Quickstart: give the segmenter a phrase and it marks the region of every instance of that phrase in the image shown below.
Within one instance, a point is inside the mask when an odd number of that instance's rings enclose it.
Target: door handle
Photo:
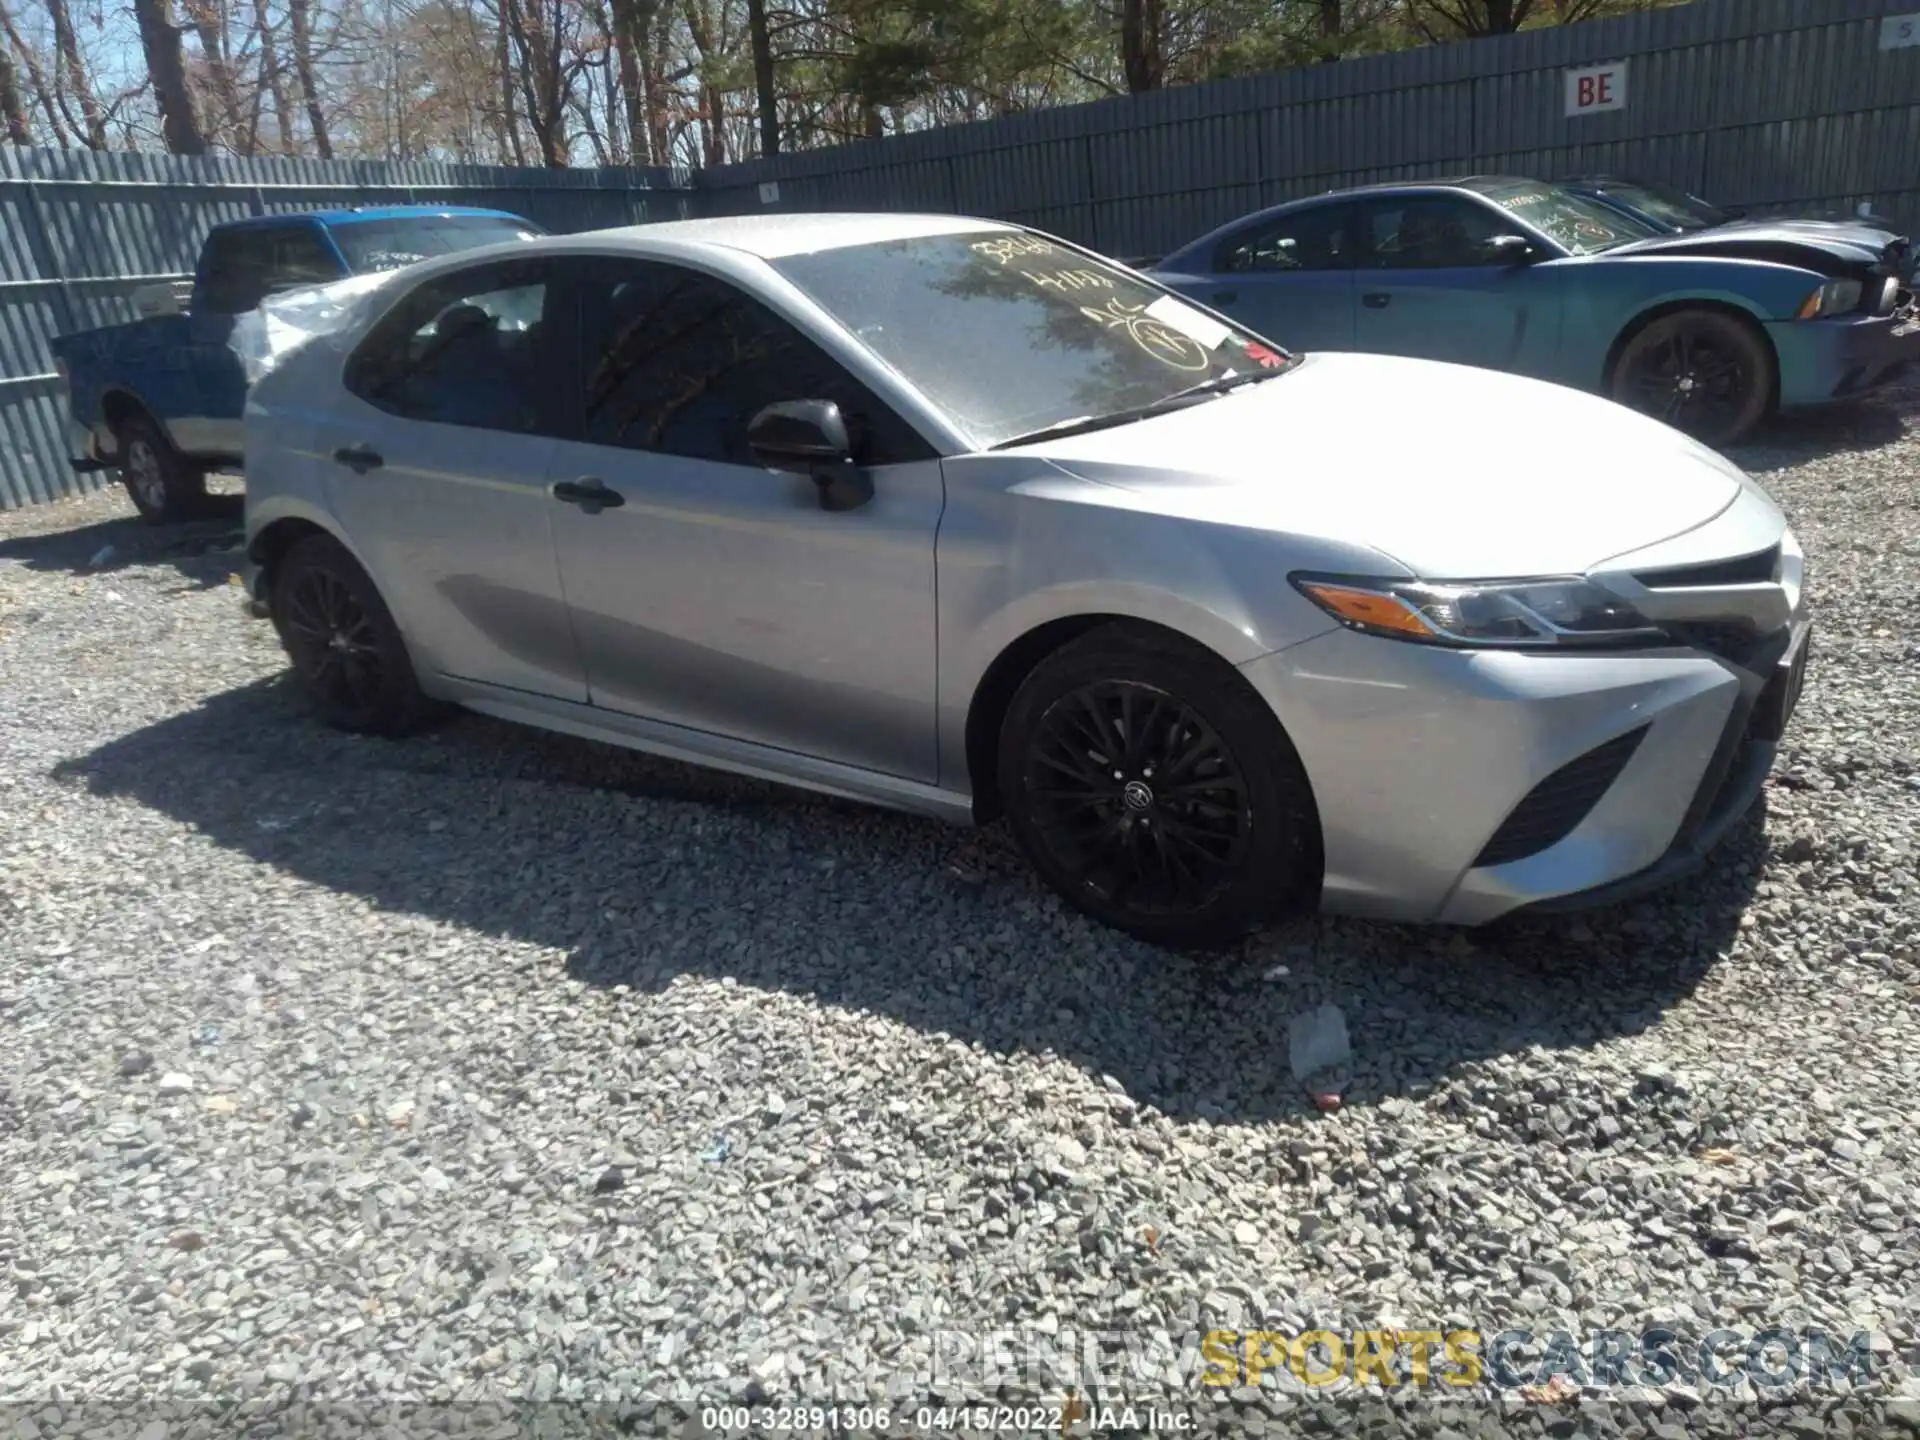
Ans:
[[[1384,309],[1391,303],[1392,295],[1388,292],[1372,292],[1362,295],[1363,302],[1368,308],[1379,309]]]
[[[607,487],[598,477],[586,476],[572,481],[557,481],[549,489],[555,499],[578,506],[584,513],[594,514],[604,509],[625,505],[624,495]]]
[[[1237,299],[1237,291],[1232,289],[1215,290],[1211,297],[1213,304],[1224,305],[1234,303]]]
[[[333,460],[363,475],[373,469],[383,467],[383,457],[369,446],[360,444],[336,449],[333,453]]]

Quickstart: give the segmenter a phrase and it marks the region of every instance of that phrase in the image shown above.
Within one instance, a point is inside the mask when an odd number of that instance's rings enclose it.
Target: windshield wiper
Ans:
[[[994,444],[988,449],[999,450],[1111,428],[1148,418],[1208,397],[1285,373],[1287,366],[1219,376],[1181,389],[1150,403],[1098,416],[1084,415],[1057,422]]]

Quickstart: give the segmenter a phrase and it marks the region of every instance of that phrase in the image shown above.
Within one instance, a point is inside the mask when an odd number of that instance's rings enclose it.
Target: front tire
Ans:
[[[421,691],[403,637],[369,576],[340,543],[329,536],[315,535],[298,542],[275,567],[270,612],[307,703],[325,724],[343,731],[399,737],[425,727],[439,710]]]
[[[192,519],[204,509],[207,500],[206,471],[183,458],[149,416],[137,413],[122,418],[114,427],[121,480],[143,521],[154,526]]]
[[[1746,437],[1766,414],[1773,399],[1777,365],[1770,345],[1752,324],[1722,311],[1695,308],[1676,311],[1650,322],[1628,340],[1615,361],[1610,387],[1614,400],[1667,423],[1710,446],[1725,446]]]
[[[1074,907],[1114,929],[1179,951],[1226,946],[1315,897],[1319,875],[1319,823],[1307,778],[1292,745],[1264,702],[1223,662],[1173,637],[1125,623],[1105,626],[1064,647],[1036,667],[1017,692],[1002,727],[998,771],[1000,794],[1014,834],[1043,880]]]

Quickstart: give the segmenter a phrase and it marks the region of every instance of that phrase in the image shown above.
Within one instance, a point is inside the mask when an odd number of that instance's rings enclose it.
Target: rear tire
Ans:
[[[190,520],[206,509],[206,471],[181,456],[151,418],[141,412],[126,415],[114,425],[120,477],[136,509],[147,524],[158,525]]]
[[[1765,416],[1773,400],[1777,368],[1771,346],[1752,324],[1718,310],[1691,307],[1661,316],[1640,329],[1625,343],[1614,364],[1609,389],[1614,400],[1676,427],[1705,444],[1718,447],[1742,440]]]
[[[1065,646],[1037,666],[1016,693],[1001,729],[998,772],[1000,795],[1015,836],[1044,881],[1071,905],[1107,926],[1178,951],[1220,949],[1316,898],[1320,862],[1319,823],[1309,784],[1294,748],[1267,706],[1225,663],[1173,637],[1123,622],[1102,627]]]
[[[291,661],[298,684],[316,715],[330,727],[350,732],[400,737],[426,727],[442,710],[422,693],[405,642],[371,579],[339,541],[316,534],[300,541],[275,565],[270,609],[273,622]]]

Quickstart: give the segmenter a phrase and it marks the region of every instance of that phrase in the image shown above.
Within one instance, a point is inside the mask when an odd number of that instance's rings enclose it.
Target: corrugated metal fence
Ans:
[[[1469,170],[1550,178],[1611,170],[1679,184],[1725,203],[1856,205],[1864,199],[1911,224],[1920,216],[1920,48],[1881,49],[1882,18],[1920,10],[1920,0],[1699,0],[1677,8],[1058,109],[709,170],[695,176],[703,215],[764,209],[914,208],[971,213],[1029,223],[1118,256],[1156,255],[1261,205],[1355,184]],[[1627,60],[1626,107],[1568,117],[1564,98],[1568,68]]]
[[[97,488],[101,477],[75,475],[67,465],[66,396],[52,368],[48,342],[55,335],[134,318],[128,297],[139,286],[190,275],[206,231],[214,223],[258,214],[360,205],[418,202],[487,206],[519,213],[558,233],[687,216],[691,211],[685,178],[664,170],[552,170],[453,165],[27,151],[0,146],[0,510]]]
[[[209,223],[253,212],[437,198],[519,211],[559,232],[674,217],[786,210],[925,208],[1027,222],[1120,256],[1153,255],[1264,203],[1353,184],[1469,170],[1553,177],[1600,171],[1636,174],[1751,207],[1872,205],[1912,226],[1920,219],[1920,46],[1883,48],[1887,17],[1920,9],[1920,0],[1697,0],[1686,5],[1609,20],[1099,102],[697,172],[690,180],[661,171],[529,171],[484,167],[70,154],[0,149],[0,377],[0,509],[91,487],[65,466],[64,396],[50,373],[46,339],[70,329],[131,318],[125,298],[133,286],[188,270]],[[1569,68],[1627,61],[1625,107],[1569,117],[1564,92]]]

